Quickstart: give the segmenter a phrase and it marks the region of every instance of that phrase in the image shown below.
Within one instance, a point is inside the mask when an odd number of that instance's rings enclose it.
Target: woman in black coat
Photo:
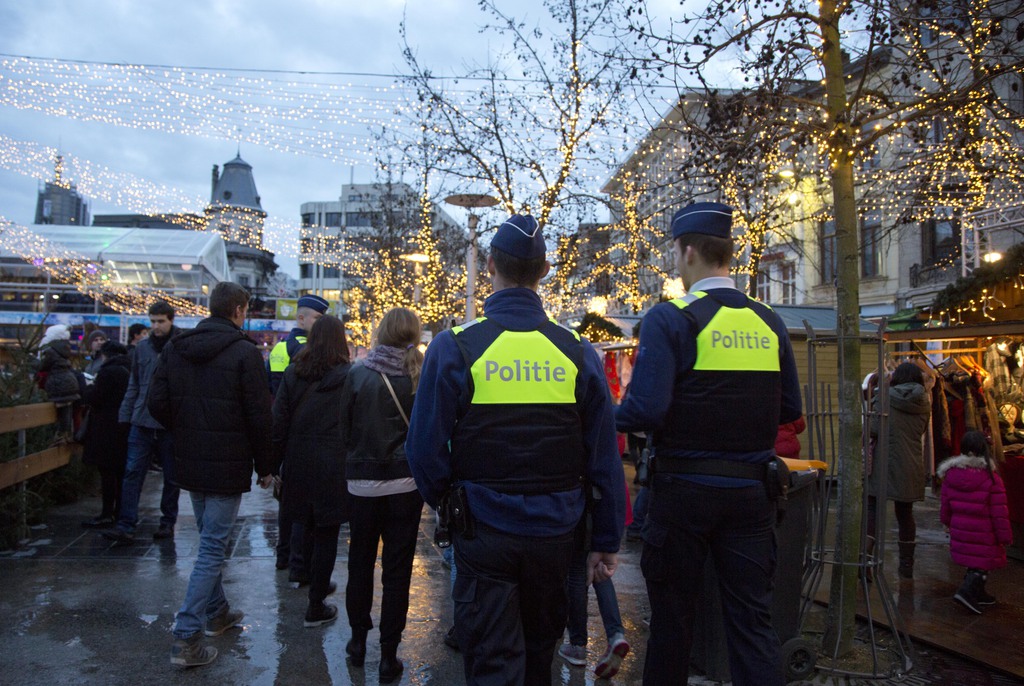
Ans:
[[[89,408],[88,422],[86,427],[84,440],[83,463],[96,466],[101,476],[102,510],[99,516],[82,522],[82,526],[89,528],[111,527],[116,520],[120,503],[121,489],[127,457],[128,437],[128,426],[118,423],[119,408],[128,388],[130,369],[130,361],[125,347],[116,341],[106,341],[100,349],[101,365],[92,385],[87,387],[83,399]]]
[[[324,599],[336,588],[331,579],[336,557],[340,525],[348,520],[348,494],[344,475],[345,459],[345,436],[343,432],[340,398],[349,369],[349,354],[343,323],[334,316],[323,316],[313,325],[306,344],[286,370],[274,402],[273,442],[276,456],[281,460],[280,475],[285,487],[281,506],[295,521],[305,523],[303,558],[310,572],[309,605],[303,622],[306,627],[320,626],[334,621],[339,613],[336,606],[324,603]]]

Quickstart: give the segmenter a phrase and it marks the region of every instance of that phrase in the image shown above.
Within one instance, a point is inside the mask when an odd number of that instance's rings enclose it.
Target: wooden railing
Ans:
[[[23,484],[26,480],[66,465],[79,446],[73,443],[55,445],[31,454],[26,454],[26,430],[53,424],[57,421],[57,412],[54,403],[48,402],[10,407],[0,408],[0,433],[18,432],[18,457],[12,460],[0,463],[0,490],[19,484]]]

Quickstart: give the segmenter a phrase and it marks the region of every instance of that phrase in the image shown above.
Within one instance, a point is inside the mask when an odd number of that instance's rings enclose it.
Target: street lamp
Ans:
[[[400,259],[414,263],[414,288],[413,301],[415,306],[419,305],[421,297],[421,287],[422,265],[429,262],[429,257],[422,253],[399,254]]]
[[[475,289],[477,274],[477,228],[479,217],[471,211],[477,208],[492,207],[500,202],[497,198],[484,194],[456,194],[445,197],[445,203],[469,209],[470,211],[467,223],[470,241],[467,254],[466,316],[464,320],[471,321],[476,318]]]

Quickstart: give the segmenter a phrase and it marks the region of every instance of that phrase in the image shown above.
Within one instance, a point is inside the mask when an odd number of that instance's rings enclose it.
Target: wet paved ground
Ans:
[[[78,522],[98,512],[97,497],[52,510],[22,550],[0,554],[0,684],[159,684],[377,684],[377,631],[371,632],[365,670],[353,668],[345,658],[344,646],[350,635],[344,616],[345,546],[341,545],[334,578],[341,586],[333,601],[342,609],[339,621],[324,628],[303,629],[306,591],[289,588],[286,572],[275,571],[276,505],[268,492],[257,490],[244,497],[225,573],[225,588],[232,605],[247,613],[242,628],[208,640],[222,652],[208,667],[186,670],[170,667],[168,656],[174,614],[183,597],[199,541],[187,494],[183,494],[176,539],[156,542],[150,538],[157,525],[159,479],[150,475],[144,495],[137,543],[115,548],[96,532],[81,529]],[[401,684],[464,684],[460,657],[441,642],[452,620],[447,571],[429,538],[432,517],[424,515],[415,565],[409,621],[399,653],[407,666]],[[634,650],[611,682],[595,680],[592,670],[605,646],[595,601],[591,596],[590,661],[586,669],[570,667],[556,657],[553,672],[554,683],[568,685],[603,683],[634,684],[641,683],[648,608],[639,566],[640,544],[625,542],[615,580],[626,632]],[[917,668],[897,684],[1022,684],[950,654],[917,646]],[[870,683],[818,674],[809,683],[817,684]],[[717,683],[692,676],[690,684]]]

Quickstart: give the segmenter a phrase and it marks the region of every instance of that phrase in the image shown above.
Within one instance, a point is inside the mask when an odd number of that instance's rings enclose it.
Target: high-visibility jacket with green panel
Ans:
[[[509,331],[484,317],[454,329],[455,340],[469,370],[470,401],[466,413],[459,420],[451,441],[454,481],[471,481],[503,493],[531,495],[570,490],[581,486],[585,462],[580,405],[579,371],[583,365],[584,348],[578,336],[549,320],[535,331]]]

